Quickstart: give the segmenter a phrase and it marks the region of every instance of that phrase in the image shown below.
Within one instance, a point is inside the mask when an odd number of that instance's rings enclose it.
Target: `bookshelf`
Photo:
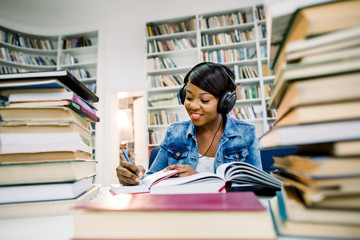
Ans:
[[[62,70],[68,69],[74,76],[81,81],[91,90],[96,93],[97,69],[98,35],[98,31],[92,31],[72,34],[58,35],[39,35],[31,33],[18,31],[4,26],[0,26],[0,74],[24,72]]]
[[[178,100],[177,95],[186,73],[199,61],[198,35],[199,33],[197,24],[198,20],[198,16],[193,15],[173,19],[148,23],[146,26],[148,34],[146,38],[147,52],[147,74],[148,88],[146,92],[146,99],[148,100],[147,115],[148,116],[147,125],[149,140],[148,139],[149,147],[154,147],[158,146],[165,133],[168,126],[175,121],[186,119],[187,115],[186,112]]]
[[[189,120],[183,106],[178,102],[177,93],[187,72],[195,65],[200,62],[207,61],[220,63],[229,67],[234,73],[236,77],[235,81],[237,85],[237,101],[233,111],[229,114],[235,118],[239,118],[252,123],[256,126],[258,138],[265,133],[276,119],[276,112],[268,112],[266,105],[270,98],[273,87],[274,73],[267,67],[268,61],[266,46],[267,41],[266,28],[266,22],[263,5],[254,5],[242,8],[216,12],[206,13],[146,23],[147,36],[145,38],[147,49],[146,59],[147,63],[147,79],[148,87],[146,92],[147,104],[147,128],[149,133],[148,146],[150,148],[159,146],[168,126],[175,121]],[[192,26],[188,28],[176,28],[176,26]]]

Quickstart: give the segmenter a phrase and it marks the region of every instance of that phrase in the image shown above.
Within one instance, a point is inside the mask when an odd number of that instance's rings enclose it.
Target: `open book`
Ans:
[[[125,186],[117,184],[112,184],[111,187],[110,191],[115,195],[121,193],[149,193],[151,188],[158,183],[178,173],[178,170],[171,170],[171,171],[164,172],[166,171],[160,171],[150,175],[143,179],[139,185],[135,186]]]
[[[187,177],[171,178],[169,177],[177,173],[172,171],[166,172],[160,171],[149,176],[144,179],[141,185],[137,186],[126,186],[112,185],[111,190],[114,194],[125,193],[135,193],[144,192],[164,194],[173,193],[210,193],[230,191],[233,183],[239,186],[259,186],[280,189],[282,181],[250,164],[242,162],[231,162],[233,163],[222,164],[217,168],[216,173],[208,172],[201,172]],[[162,181],[156,181],[160,179]]]

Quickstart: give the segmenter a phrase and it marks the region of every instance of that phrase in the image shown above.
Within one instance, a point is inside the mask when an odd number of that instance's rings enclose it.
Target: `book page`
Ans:
[[[128,186],[124,186],[120,184],[112,184],[110,188],[110,190],[114,196],[115,195],[122,193],[146,193],[150,192],[149,188],[145,185]]]
[[[148,176],[142,180],[141,184],[134,186],[124,186],[120,184],[112,184],[111,186],[111,190],[113,194],[126,193],[146,193],[150,192],[150,188],[154,185],[159,183],[175,174],[179,171],[176,170],[171,170],[166,172],[162,171],[157,172]]]
[[[176,185],[189,184],[189,185],[195,183],[207,182],[211,181],[220,182],[218,181],[224,182],[224,179],[222,179],[214,173],[210,172],[201,172],[196,174],[184,177],[172,178],[167,179],[166,181],[162,181],[161,183],[158,183],[156,187],[165,186],[172,186]]]
[[[231,163],[223,164],[219,166],[216,173],[227,181],[230,181],[234,183],[243,184],[257,185],[267,187],[280,188],[281,184],[280,180],[260,169],[250,164],[242,162],[233,162]]]
[[[179,171],[177,170],[172,170],[168,171],[160,171],[150,175],[143,179],[141,184],[144,185],[145,185],[150,189],[153,185],[157,184],[170,177],[174,175]]]
[[[169,178],[163,181],[152,187],[150,193],[155,194],[165,194],[196,193],[214,193],[219,192],[225,184],[225,181],[214,173],[210,172],[201,172],[196,174],[184,177],[174,178]]]

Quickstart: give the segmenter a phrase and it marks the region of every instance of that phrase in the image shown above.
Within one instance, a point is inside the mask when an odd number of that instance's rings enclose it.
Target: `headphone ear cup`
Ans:
[[[179,96],[181,104],[184,104],[186,93],[186,84],[185,84],[182,86],[181,87],[179,91]]]
[[[236,92],[234,91],[227,91],[219,100],[217,110],[218,113],[222,114],[226,114],[230,112],[234,106],[236,102]]]

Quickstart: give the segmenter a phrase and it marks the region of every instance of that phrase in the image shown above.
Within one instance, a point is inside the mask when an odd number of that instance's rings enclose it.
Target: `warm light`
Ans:
[[[118,99],[127,98],[129,94],[126,92],[118,92],[117,95]]]
[[[117,114],[117,119],[118,127],[121,128],[129,127],[130,125],[130,121],[126,110],[128,109],[121,109],[123,110],[119,110]]]
[[[120,109],[117,114],[117,121],[119,129],[120,137],[120,141],[133,141],[133,133],[132,114],[132,110],[130,109]]]

